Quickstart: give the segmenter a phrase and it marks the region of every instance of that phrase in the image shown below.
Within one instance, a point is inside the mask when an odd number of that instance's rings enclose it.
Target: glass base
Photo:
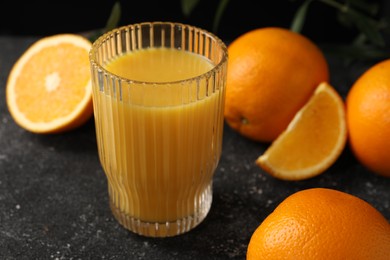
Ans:
[[[127,229],[133,232],[143,236],[152,237],[170,237],[182,234],[188,232],[194,228],[204,220],[208,213],[211,207],[212,201],[212,185],[210,184],[205,190],[198,198],[197,207],[194,214],[184,218],[179,219],[175,221],[159,222],[145,222],[139,219],[137,219],[123,212],[113,204],[110,199],[110,207],[113,214],[119,223]]]

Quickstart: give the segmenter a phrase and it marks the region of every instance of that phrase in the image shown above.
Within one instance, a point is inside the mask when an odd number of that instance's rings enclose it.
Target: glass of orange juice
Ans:
[[[124,227],[138,234],[153,237],[162,237],[173,236],[184,233],[192,229],[204,220],[210,209],[212,201],[212,186],[213,176],[221,155],[223,128],[223,116],[227,63],[227,50],[225,44],[217,37],[206,30],[185,24],[166,22],[151,22],[129,25],[114,29],[104,34],[95,41],[90,53],[93,93],[94,114],[100,162],[107,178],[110,206],[114,216]]]

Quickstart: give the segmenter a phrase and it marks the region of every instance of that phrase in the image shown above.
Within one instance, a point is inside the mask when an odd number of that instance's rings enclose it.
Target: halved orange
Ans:
[[[332,165],[338,158],[344,149],[347,139],[347,132],[344,101],[335,89],[329,83],[323,82],[316,88],[314,93],[307,103],[299,110],[287,127],[268,148],[256,161],[257,165],[274,177],[285,180],[301,180],[310,178],[318,175],[322,173]]]
[[[91,81],[89,61],[89,53],[92,43],[82,36],[74,34],[59,34],[41,38],[29,47],[16,62],[12,68],[8,77],[6,88],[6,99],[9,111],[17,124],[29,131],[36,133],[57,133],[76,128],[88,120],[93,114]]]

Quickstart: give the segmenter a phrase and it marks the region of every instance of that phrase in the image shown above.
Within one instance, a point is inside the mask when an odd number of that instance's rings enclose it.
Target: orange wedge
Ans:
[[[8,108],[15,122],[23,128],[34,133],[57,133],[76,128],[88,120],[93,115],[91,80],[89,62],[89,51],[92,45],[90,41],[82,36],[71,34],[60,34],[42,38],[29,47],[14,64],[8,77],[6,88],[6,100]]]
[[[285,180],[301,180],[310,178],[321,174],[335,162],[342,152],[345,146],[347,139],[347,131],[345,113],[345,108],[343,100],[335,89],[327,83],[323,82],[316,89],[314,93],[307,103],[299,110],[287,127],[268,148],[256,161],[257,165],[274,177]]]

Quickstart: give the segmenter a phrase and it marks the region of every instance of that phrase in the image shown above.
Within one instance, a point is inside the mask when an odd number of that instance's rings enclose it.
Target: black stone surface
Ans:
[[[0,234],[0,259],[202,259],[245,259],[247,245],[254,230],[262,221],[285,197],[299,190],[314,187],[326,187],[341,190],[357,196],[369,202],[390,221],[390,179],[378,176],[368,171],[357,162],[347,147],[336,163],[322,175],[305,181],[289,182],[278,180],[269,176],[254,164],[255,159],[266,149],[267,144],[253,142],[237,134],[228,127],[225,127],[222,158],[214,178],[214,197],[211,210],[204,222],[188,233],[172,238],[145,238],[132,233],[121,227],[112,216],[108,204],[106,180],[98,160],[93,119],[78,129],[68,133],[55,135],[38,135],[27,132],[15,124],[8,111],[5,100],[5,85],[11,66],[36,38],[30,37],[10,37],[0,36]],[[330,59],[331,82],[344,97],[352,83],[370,64],[354,63],[347,66],[337,59]]]

